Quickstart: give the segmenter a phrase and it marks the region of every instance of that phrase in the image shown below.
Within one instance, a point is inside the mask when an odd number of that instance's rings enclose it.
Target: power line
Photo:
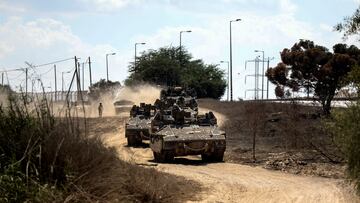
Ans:
[[[8,78],[11,80],[16,80],[17,79],[25,73],[23,72],[21,72],[21,73],[13,78]]]
[[[70,60],[73,60],[75,58],[73,57],[69,58],[56,61],[50,62],[43,64],[32,66],[35,68],[44,66],[51,65],[59,63]]]
[[[46,63],[44,64],[36,65],[32,66],[32,68],[36,68],[45,66],[50,65],[51,65],[63,62],[70,60],[72,60],[75,58],[73,57],[69,58],[64,59],[51,62]],[[13,69],[0,71],[0,73],[4,72],[8,72],[19,71],[26,69],[27,68],[16,68],[18,69]]]
[[[53,68],[52,66],[50,69],[43,73],[38,74],[41,76],[45,75],[54,69]]]
[[[25,69],[23,68],[19,68],[18,69],[14,69],[8,70],[5,69],[1,71],[0,72],[1,73],[5,72],[3,73],[8,72],[22,71]]]

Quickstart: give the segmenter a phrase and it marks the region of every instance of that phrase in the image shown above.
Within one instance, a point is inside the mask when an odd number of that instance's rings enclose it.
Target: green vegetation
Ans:
[[[359,100],[353,103],[345,109],[339,110],[334,113],[333,118],[329,125],[329,131],[333,133],[337,144],[340,146],[344,153],[347,161],[348,168],[348,174],[349,178],[353,180],[357,188],[358,193],[360,194],[360,102]],[[343,33],[345,39],[350,36],[360,34],[360,8],[359,6],[351,17],[345,17],[343,22],[339,23],[335,26],[335,30]],[[356,96],[359,96],[360,90],[360,66],[355,66],[348,75],[346,79],[348,84],[356,90]]]
[[[186,50],[173,47],[161,48],[157,50],[150,50],[143,53],[140,57],[139,56],[135,67],[133,62],[129,68],[130,75],[126,81],[126,85],[138,84],[136,83],[147,82],[159,85],[172,86],[182,86],[192,88],[194,88],[199,98],[203,98],[206,97],[218,99],[224,94],[226,86],[226,82],[224,78],[224,73],[222,70],[218,69],[216,65],[207,65],[201,60],[194,60],[190,54]]]
[[[343,32],[344,36],[345,39],[350,36],[352,35],[356,35],[360,34],[360,7],[356,9],[352,16],[344,18],[343,22],[337,24],[334,28],[336,31]]]
[[[97,134],[88,137],[84,132],[86,128],[84,118],[70,116],[76,109],[65,109],[66,115],[56,118],[52,115],[45,98],[35,103],[27,103],[14,95],[10,95],[6,106],[0,105],[0,202],[109,202],[117,201],[124,202],[157,202],[162,201],[177,202],[182,199],[190,198],[199,187],[198,185],[175,176],[159,172],[154,169],[145,168],[122,161],[118,158],[115,148],[106,148]],[[188,188],[188,184],[192,184],[191,191],[183,191]]]
[[[345,155],[347,162],[348,168],[348,174],[350,178],[354,181],[360,195],[360,132],[360,102],[358,101],[347,108],[336,111],[333,115],[333,122],[332,120],[329,126],[329,129],[334,135],[336,143],[340,146]]]
[[[358,64],[360,60],[360,51],[355,45],[348,46],[344,44],[336,44],[333,48],[333,53],[323,46],[315,45],[314,42],[307,40],[301,40],[290,49],[284,49],[281,53],[282,64],[281,62],[275,67],[268,70],[266,74],[270,81],[277,86],[275,94],[280,97],[284,95],[284,87],[290,88],[292,91],[296,92],[303,88],[309,96],[310,92],[314,92],[318,99],[322,105],[324,114],[330,114],[331,104],[336,92],[343,87],[348,85],[346,78],[356,64]]]

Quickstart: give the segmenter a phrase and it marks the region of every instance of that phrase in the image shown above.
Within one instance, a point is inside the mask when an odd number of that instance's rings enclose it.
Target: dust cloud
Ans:
[[[161,87],[150,85],[138,85],[140,86],[130,87],[125,87],[119,90],[116,95],[115,99],[116,101],[121,100],[128,100],[133,102],[138,105],[141,102],[153,104],[160,96]]]
[[[143,103],[152,104],[160,97],[161,88],[157,86],[151,85],[137,85],[139,86],[126,87],[128,86],[121,87],[110,92],[103,94],[99,100],[91,102],[92,103],[90,107],[87,111],[88,116],[93,117],[98,117],[98,107],[99,103],[103,103],[103,116],[115,116],[114,102],[121,100],[126,100],[131,101],[135,104],[138,105],[143,102]]]

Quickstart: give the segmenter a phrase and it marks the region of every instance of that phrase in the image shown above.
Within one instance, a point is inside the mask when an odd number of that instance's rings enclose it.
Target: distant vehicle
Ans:
[[[181,87],[168,87],[167,89],[163,89],[160,93],[160,99],[162,100],[171,98],[176,100],[179,96],[186,97],[196,98],[196,92],[192,89],[185,89]]]
[[[194,115],[190,112],[179,108],[178,106],[174,106],[171,110],[161,110],[157,112],[151,123],[150,146],[153,152],[155,162],[170,162],[177,156],[197,155],[201,155],[204,161],[214,161],[218,162],[222,161],[226,147],[226,136],[225,132],[220,130],[217,125],[217,120],[212,112],[207,113],[204,115]]]
[[[133,105],[130,111],[130,119],[126,122],[125,127],[125,137],[127,138],[128,146],[138,146],[142,144],[142,140],[148,140],[149,138],[150,130],[151,126],[151,122],[155,114],[155,108],[153,105],[149,104],[141,103],[140,106]]]
[[[125,112],[129,112],[133,106],[134,104],[134,102],[126,100],[121,100],[114,102],[115,113],[118,114]]]

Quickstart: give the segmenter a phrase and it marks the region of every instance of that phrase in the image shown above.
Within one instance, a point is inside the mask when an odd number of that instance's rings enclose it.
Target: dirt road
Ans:
[[[182,158],[177,158],[173,164],[157,164],[152,162],[153,158],[151,149],[145,147],[137,148],[128,148],[126,143],[123,126],[125,119],[115,118],[104,118],[95,122],[92,127],[104,133],[104,140],[108,145],[116,147],[121,158],[138,164],[156,168],[162,171],[181,176],[200,182],[205,188],[196,199],[202,202],[318,202],[360,202],[350,190],[344,189],[342,180],[303,176],[298,176],[260,168],[228,163],[215,163],[207,164],[202,162],[199,157],[194,156]]]

